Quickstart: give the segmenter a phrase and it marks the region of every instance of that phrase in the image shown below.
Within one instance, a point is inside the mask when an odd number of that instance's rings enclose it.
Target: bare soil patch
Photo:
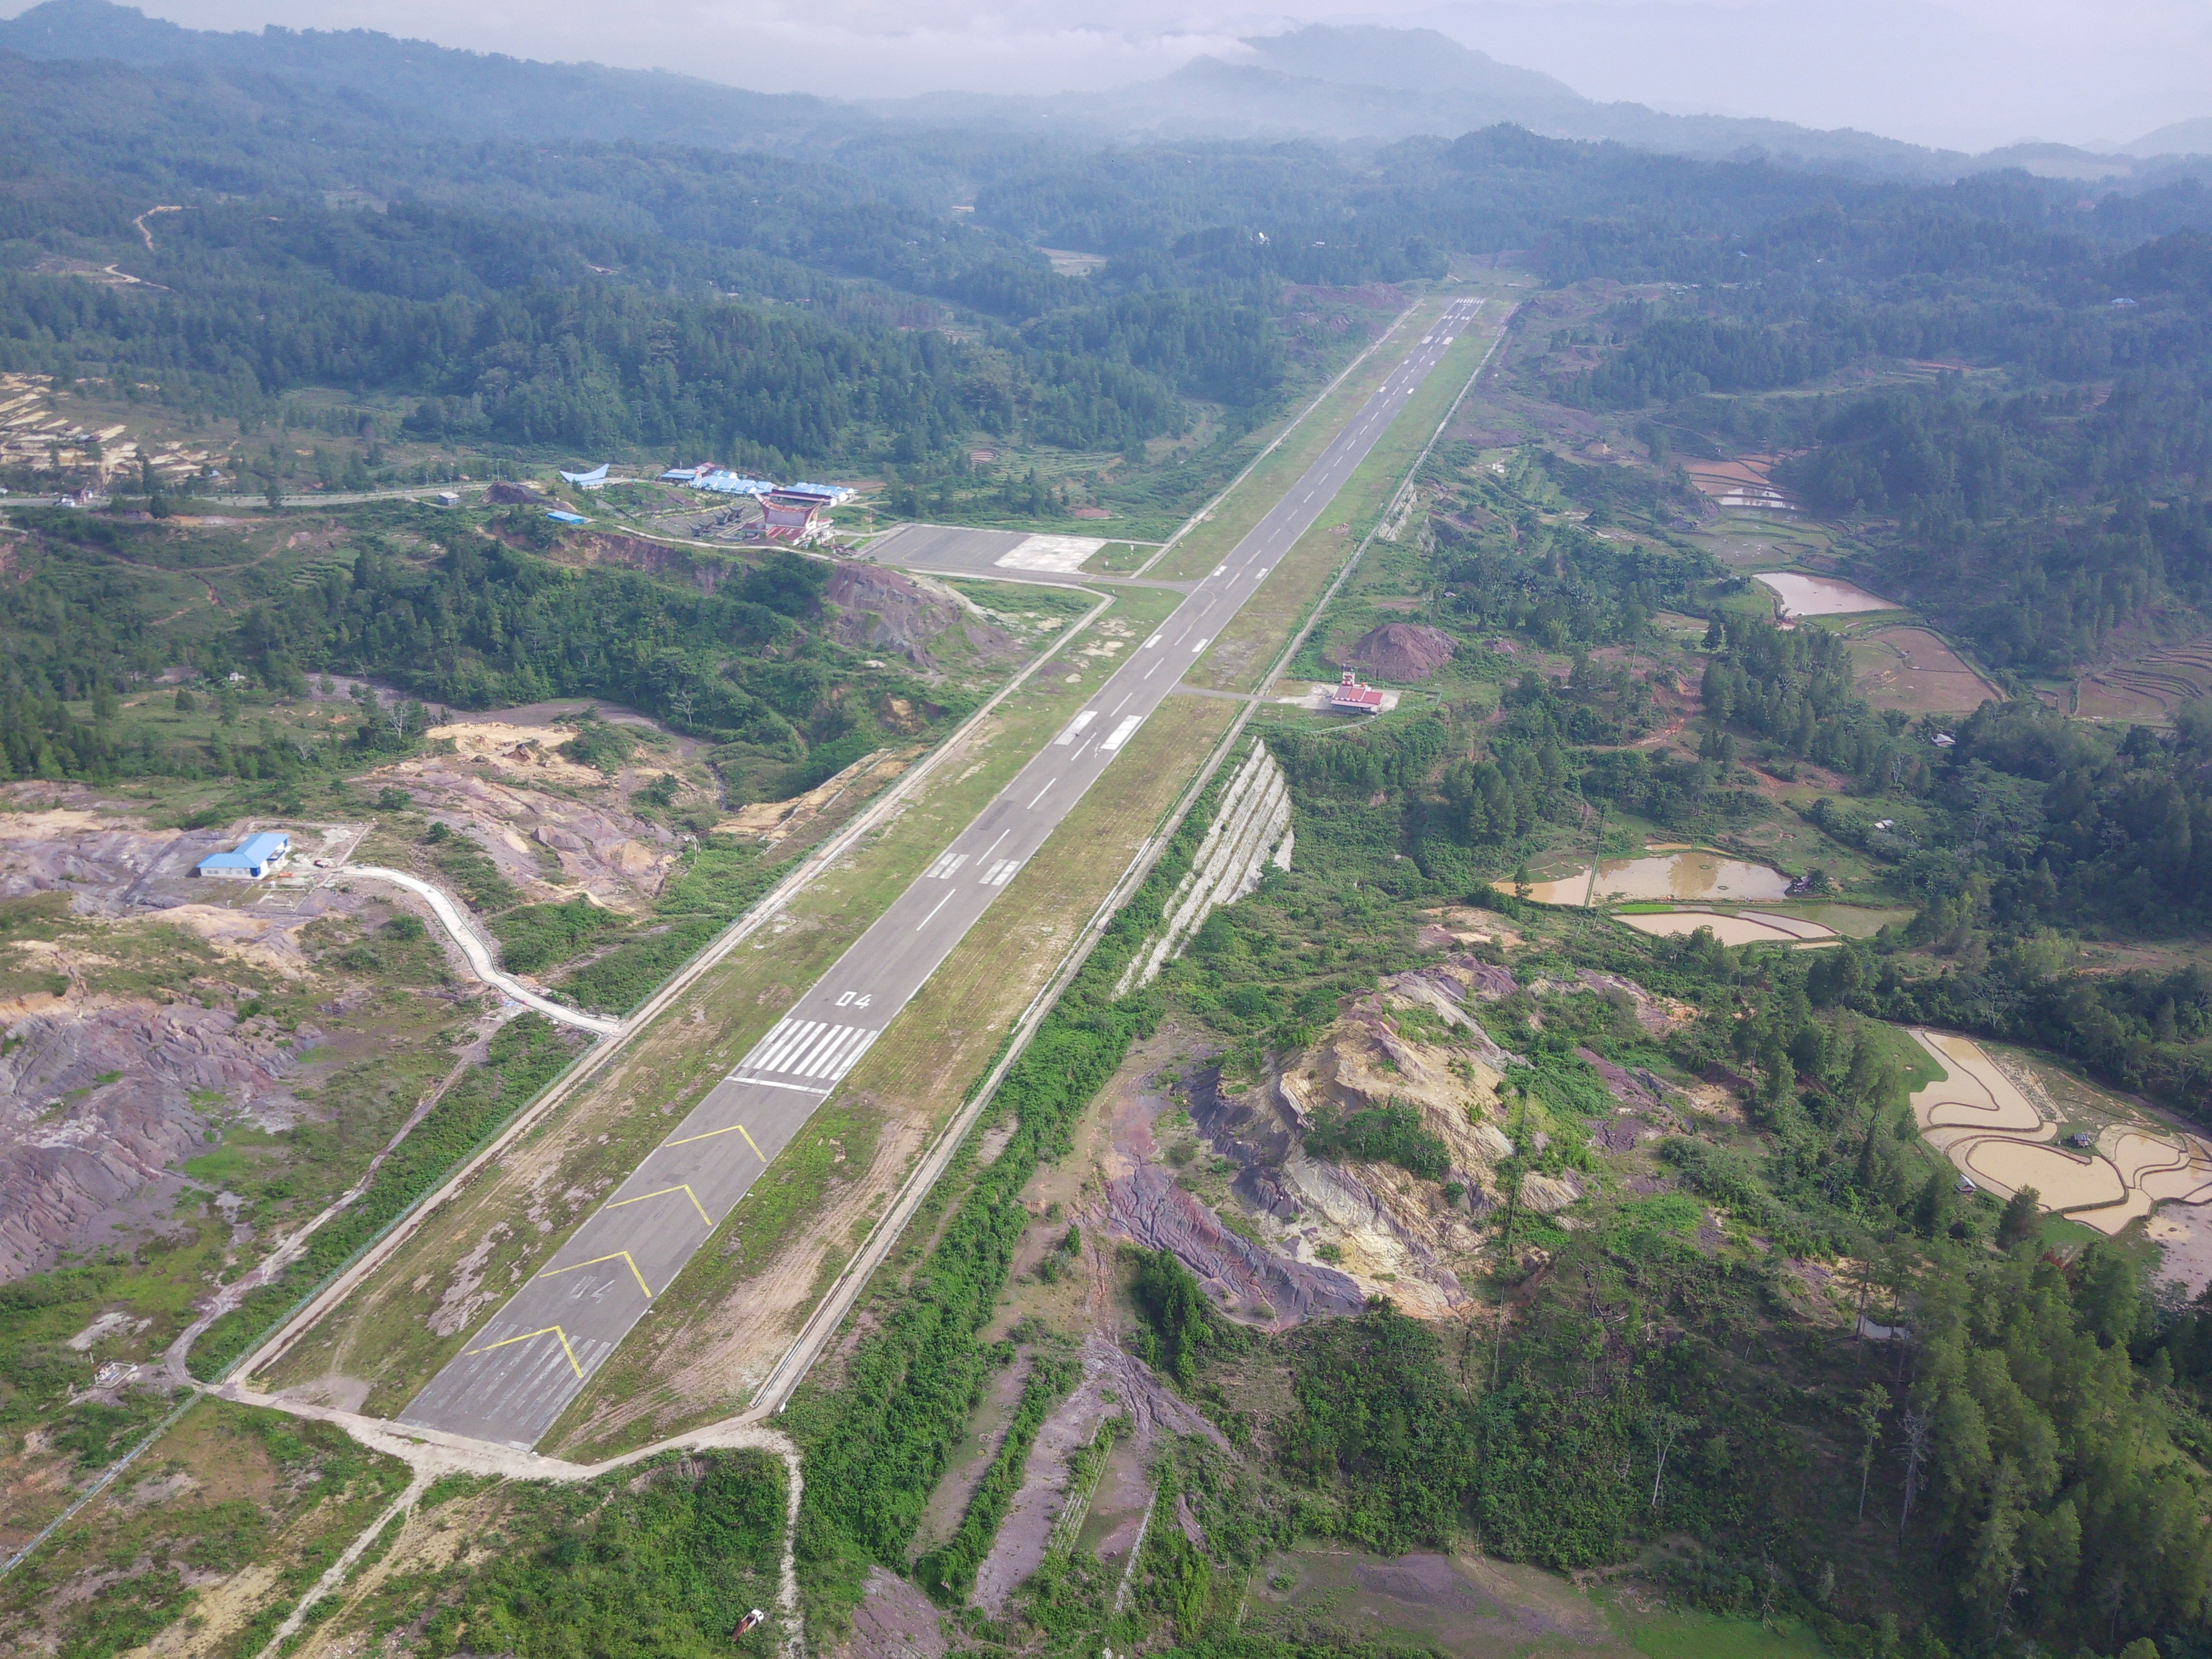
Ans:
[[[1343,665],[1353,666],[1377,679],[1394,682],[1415,682],[1427,679],[1452,659],[1457,650],[1456,641],[1439,629],[1419,624],[1389,623],[1370,630],[1340,653]]]
[[[1857,690],[1877,709],[1896,708],[1910,714],[1965,714],[2001,694],[1939,636],[1923,628],[1895,627],[1875,630],[1852,644]]]

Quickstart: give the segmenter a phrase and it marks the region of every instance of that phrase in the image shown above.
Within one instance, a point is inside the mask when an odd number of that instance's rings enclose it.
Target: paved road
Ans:
[[[864,1054],[1292,546],[1320,516],[1480,306],[1473,301],[1455,303],[1280,501],[1050,742],[657,1148],[399,1415],[401,1422],[526,1448],[535,1443],[765,1169]]]

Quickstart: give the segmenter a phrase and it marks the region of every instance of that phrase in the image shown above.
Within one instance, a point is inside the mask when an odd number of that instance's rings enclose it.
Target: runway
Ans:
[[[761,1040],[399,1415],[398,1421],[526,1448],[532,1447],[763,1171],[908,1003],[1333,499],[1480,307],[1473,300],[1452,305],[1280,501],[945,850]]]

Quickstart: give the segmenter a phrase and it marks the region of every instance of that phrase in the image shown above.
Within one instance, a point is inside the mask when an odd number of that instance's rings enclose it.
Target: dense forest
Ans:
[[[155,628],[133,565],[191,556],[158,530],[52,511],[25,514],[40,538],[18,552],[15,580],[0,587],[0,639],[9,665],[0,692],[0,766],[9,778],[229,777],[296,784],[410,743],[430,721],[427,704],[482,708],[562,696],[602,697],[648,711],[714,743],[714,761],[733,794],[788,795],[806,788],[879,744],[878,714],[895,696],[934,721],[957,720],[968,708],[967,693],[922,685],[902,667],[865,666],[822,628],[825,566],[785,552],[745,568],[710,593],[617,569],[568,570],[542,556],[551,532],[540,514],[508,513],[495,536],[459,535],[432,510],[401,504],[370,509],[348,568],[327,569],[315,583],[276,585],[213,635],[183,641]],[[179,743],[120,714],[120,693],[167,667],[182,647],[204,680],[220,685],[235,672],[267,694],[300,696],[314,676],[374,676],[410,696],[383,711],[368,706],[348,735],[309,737],[239,720],[234,691],[213,693],[226,716],[211,742]],[[427,531],[438,551],[426,562],[417,538]]]

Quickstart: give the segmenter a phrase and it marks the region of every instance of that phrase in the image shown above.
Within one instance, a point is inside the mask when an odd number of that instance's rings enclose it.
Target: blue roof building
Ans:
[[[289,857],[291,848],[289,835],[264,831],[250,836],[234,849],[209,855],[195,867],[195,876],[246,880],[259,879],[280,868]]]
[[[696,488],[711,492],[734,495],[765,495],[777,488],[770,482],[743,477],[726,471],[715,471],[697,478]]]
[[[589,520],[584,516],[566,510],[547,510],[544,515],[547,519],[566,525],[577,526],[587,524]]]

